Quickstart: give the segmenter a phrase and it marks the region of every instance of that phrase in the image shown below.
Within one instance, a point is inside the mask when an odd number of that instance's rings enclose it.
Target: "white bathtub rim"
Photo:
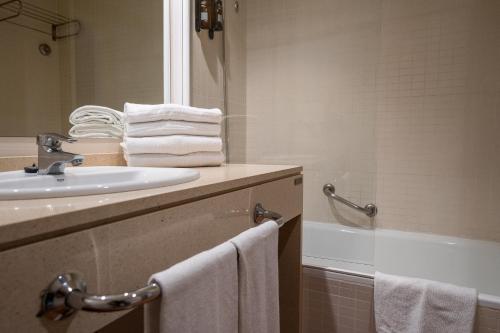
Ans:
[[[374,274],[362,273],[349,270],[341,269],[325,266],[320,266],[305,264],[303,264],[303,267],[312,270],[313,274],[317,276],[322,276],[321,271],[325,271],[334,274],[336,278],[348,282],[367,285],[372,286],[374,285]],[[479,293],[478,296],[478,306],[485,307],[500,310],[500,297],[495,296],[487,294]]]
[[[304,224],[310,224],[320,228],[327,229],[332,226],[346,232],[350,233],[367,232],[371,233],[374,240],[381,235],[397,236],[397,238],[408,239],[430,240],[430,241],[438,243],[444,243],[448,245],[471,245],[475,247],[479,246],[484,247],[493,247],[498,248],[500,247],[500,243],[495,241],[469,238],[445,235],[419,232],[417,231],[410,231],[391,229],[375,228],[371,229],[367,228],[359,228],[335,223],[331,223],[309,220],[304,220]]]

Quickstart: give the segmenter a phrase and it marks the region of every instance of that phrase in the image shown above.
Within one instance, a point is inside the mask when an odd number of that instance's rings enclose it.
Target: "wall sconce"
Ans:
[[[208,30],[209,38],[212,39],[214,38],[214,31],[223,31],[223,4],[222,0],[195,0],[195,28],[198,33],[202,30]]]

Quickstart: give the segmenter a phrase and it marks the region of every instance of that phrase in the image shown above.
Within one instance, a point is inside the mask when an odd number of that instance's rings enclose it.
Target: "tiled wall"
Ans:
[[[475,328],[475,333],[500,333],[500,310],[480,307],[475,315],[477,316]]]
[[[232,2],[227,0],[224,16],[224,31],[215,32],[213,41],[209,39],[207,29],[196,33],[193,23],[191,29],[191,105],[199,107],[217,107],[224,111],[226,120],[223,124],[223,131],[222,136],[230,142],[232,149],[226,151],[226,161],[231,162],[242,162],[239,153],[245,150],[246,138],[245,132],[246,126],[245,110],[246,90],[246,1],[239,1],[239,9],[235,9]],[[192,6],[192,19],[194,23],[194,6]],[[226,106],[232,113],[226,112]],[[225,139],[225,149],[228,146]],[[243,113],[243,117],[238,116]]]
[[[500,137],[500,64],[497,59],[500,54],[500,1],[447,1],[441,0],[427,2],[383,1],[382,40],[378,70],[377,139],[377,201],[381,208],[377,223],[379,227],[431,232],[500,241],[500,225],[494,208],[500,199],[499,149]]]
[[[328,222],[340,221],[366,226],[370,224],[369,219],[343,207],[333,211],[321,189],[326,182],[334,182],[339,193],[356,202],[375,201],[376,142],[375,137],[376,101],[376,76],[377,62],[380,45],[380,6],[378,1],[275,1],[257,0],[247,1],[246,108],[242,121],[246,121],[245,150],[240,153],[242,160],[253,163],[296,164],[304,165],[304,219]]]
[[[246,91],[246,98],[234,97],[235,93],[229,93],[227,99],[238,99],[238,105],[229,107],[230,124],[229,133],[230,154],[234,162],[302,164],[305,170],[304,187],[304,219],[351,224],[427,232],[500,241],[500,228],[495,209],[500,197],[500,143],[500,2],[468,0],[413,1],[407,0],[345,0],[323,1],[240,0],[245,6],[246,31],[233,22],[227,29],[237,29],[246,45],[245,58],[238,52],[226,56],[233,64],[245,62],[244,70],[233,72],[233,83]],[[334,182],[338,193],[358,203],[375,202],[379,207],[379,216],[373,221],[338,204],[329,203],[321,192],[322,184]]]
[[[369,279],[352,277],[316,269],[304,268],[303,273],[303,333],[375,333],[374,325],[373,304],[373,281]]]
[[[373,293],[373,279],[354,277],[318,269],[304,268],[303,273],[303,333],[375,333]],[[477,307],[474,333],[500,333],[500,310],[483,307]]]
[[[193,23],[191,29],[191,83],[190,92],[192,105],[200,107],[218,107],[222,109],[224,105],[224,76],[223,65],[224,67],[223,34],[220,32],[216,32],[213,40],[209,39],[207,30],[203,30],[199,33],[195,31]],[[194,20],[194,5],[191,6],[192,16],[192,23]]]

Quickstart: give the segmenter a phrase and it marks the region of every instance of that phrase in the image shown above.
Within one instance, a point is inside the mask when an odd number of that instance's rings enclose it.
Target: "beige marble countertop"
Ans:
[[[303,168],[295,166],[270,165],[229,164],[221,167],[196,168],[200,171],[200,178],[195,181],[173,186],[144,190],[98,195],[58,198],[27,200],[0,201],[0,250],[6,249],[102,224],[111,222],[196,200],[273,180],[300,174]]]

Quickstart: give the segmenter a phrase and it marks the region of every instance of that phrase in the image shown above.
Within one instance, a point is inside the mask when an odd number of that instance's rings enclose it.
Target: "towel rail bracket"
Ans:
[[[261,224],[267,220],[274,220],[280,229],[285,223],[283,216],[281,214],[265,209],[261,203],[257,203],[254,209],[254,222],[257,224]]]

